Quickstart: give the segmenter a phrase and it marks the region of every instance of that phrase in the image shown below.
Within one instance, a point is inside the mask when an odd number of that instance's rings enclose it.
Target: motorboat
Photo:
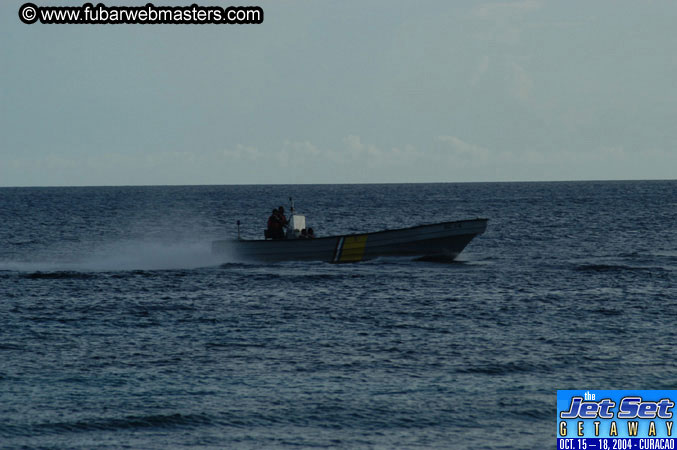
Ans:
[[[382,257],[409,257],[426,260],[443,260],[450,261],[456,258],[474,237],[485,232],[488,220],[483,218],[442,222],[388,230],[310,238],[304,238],[303,230],[306,226],[305,216],[294,213],[293,202],[285,239],[241,239],[238,220],[238,238],[212,241],[212,254],[225,256],[229,259],[270,262],[283,261],[323,261],[333,263],[344,263],[357,262]]]

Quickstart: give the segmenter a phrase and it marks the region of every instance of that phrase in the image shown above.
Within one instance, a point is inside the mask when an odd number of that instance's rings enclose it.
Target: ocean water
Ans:
[[[628,182],[508,183],[385,185],[2,188],[0,194],[0,448],[272,448],[281,447],[539,449],[555,446],[556,389],[677,389],[677,181],[632,181]],[[212,239],[236,236],[235,220],[241,220],[244,237],[260,237],[271,208],[286,204],[290,195],[319,235],[376,230],[475,217],[490,218],[487,233],[474,239],[454,264],[438,264],[395,258],[344,265],[320,263],[251,264],[214,258],[209,252]]]

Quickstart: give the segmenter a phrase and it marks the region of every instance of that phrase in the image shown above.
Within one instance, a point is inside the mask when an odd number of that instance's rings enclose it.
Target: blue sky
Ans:
[[[404,182],[427,182],[676,178],[677,170],[677,32],[677,2],[668,1],[466,1],[268,1],[252,3],[265,9],[265,22],[260,25],[25,25],[16,14],[22,1],[2,1],[0,12],[0,186]],[[81,5],[73,1],[61,0],[37,5]],[[159,1],[154,4],[186,6],[193,2]],[[107,5],[138,5],[147,3],[128,0]],[[199,4],[237,5],[225,2],[204,1]]]

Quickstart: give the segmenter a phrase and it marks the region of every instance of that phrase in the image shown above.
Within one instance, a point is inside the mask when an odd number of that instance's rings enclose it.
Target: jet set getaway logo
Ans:
[[[673,416],[677,391],[657,390],[559,390],[557,394],[557,448],[564,450],[615,450],[638,449],[675,449],[675,439],[673,435]]]

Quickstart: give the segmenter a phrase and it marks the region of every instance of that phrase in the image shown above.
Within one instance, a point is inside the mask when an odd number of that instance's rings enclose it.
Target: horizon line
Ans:
[[[652,181],[661,182],[677,181],[677,178],[673,179],[665,179],[658,178],[654,179],[588,179],[566,180],[511,180],[489,181],[432,181],[410,182],[348,182],[326,183],[215,183],[193,184],[122,184],[80,185],[76,184],[72,185],[16,185],[0,186],[0,189],[31,188],[77,188],[130,187],[189,187],[212,186],[289,186],[298,185],[311,186],[315,185],[319,186],[340,185],[413,185],[436,184],[489,184],[493,183],[498,184],[521,183],[568,183],[591,182],[641,182]]]

